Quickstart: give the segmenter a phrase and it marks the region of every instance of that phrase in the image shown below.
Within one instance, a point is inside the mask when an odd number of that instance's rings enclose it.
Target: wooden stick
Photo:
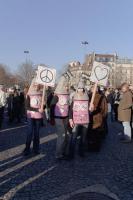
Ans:
[[[92,107],[94,102],[95,97],[97,90],[98,82],[96,82],[94,86],[94,90],[93,91],[91,100],[90,105],[90,107]]]
[[[44,101],[46,89],[46,86],[44,84],[43,89],[42,100],[41,107],[42,111],[44,106]]]

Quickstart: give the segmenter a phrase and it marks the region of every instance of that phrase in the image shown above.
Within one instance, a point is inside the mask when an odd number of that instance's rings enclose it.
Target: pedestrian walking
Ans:
[[[124,128],[123,142],[127,143],[130,142],[131,142],[131,124],[130,126],[131,118],[131,114],[133,102],[132,98],[132,94],[130,90],[129,89],[129,85],[127,83],[123,83],[121,87],[121,91],[122,93],[118,109],[118,120],[121,121]]]

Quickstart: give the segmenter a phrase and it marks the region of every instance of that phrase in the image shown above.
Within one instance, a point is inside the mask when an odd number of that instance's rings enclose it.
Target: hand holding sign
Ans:
[[[98,83],[95,83],[94,88],[92,95],[92,96],[89,109],[90,112],[93,112],[94,108],[94,101],[97,89]]]

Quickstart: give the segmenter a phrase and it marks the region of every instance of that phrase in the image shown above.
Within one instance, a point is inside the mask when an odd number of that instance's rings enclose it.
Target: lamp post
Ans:
[[[84,47],[85,53],[86,55],[87,45],[89,45],[89,42],[87,41],[82,41],[81,43]]]
[[[87,45],[89,45],[89,42],[87,41],[82,41],[81,43],[84,47],[84,55],[86,61],[87,49]],[[85,70],[87,70],[86,67],[85,65]]]
[[[24,54],[26,54],[26,64],[28,61],[28,56],[29,52],[30,51],[26,50],[25,49]]]

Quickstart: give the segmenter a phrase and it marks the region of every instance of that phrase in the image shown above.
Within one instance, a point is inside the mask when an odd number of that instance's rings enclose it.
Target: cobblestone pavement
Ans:
[[[22,155],[22,151],[24,147],[27,126],[23,124],[15,127],[8,127],[5,129],[0,131],[0,199],[7,200],[11,199],[14,200],[40,200],[61,199],[65,199],[65,195],[78,191],[83,190],[94,185],[100,185],[107,188],[110,192],[114,194],[121,200],[133,200],[133,144],[123,144],[120,142],[118,134],[121,130],[121,126],[116,123],[111,123],[109,126],[109,133],[103,144],[101,151],[98,153],[88,153],[85,159],[77,156],[74,161],[63,161],[57,162],[55,159],[55,146],[56,138],[55,129],[49,126],[41,129],[41,154],[36,156],[30,156],[25,159]],[[100,193],[103,190],[98,187]],[[81,199],[90,199],[85,197]]]
[[[90,200],[100,200],[98,199],[105,200],[113,200],[113,199],[104,195],[99,194],[95,193],[83,193],[85,194],[81,194],[75,195],[69,198],[68,200],[74,200],[72,199],[81,200],[85,199]]]

